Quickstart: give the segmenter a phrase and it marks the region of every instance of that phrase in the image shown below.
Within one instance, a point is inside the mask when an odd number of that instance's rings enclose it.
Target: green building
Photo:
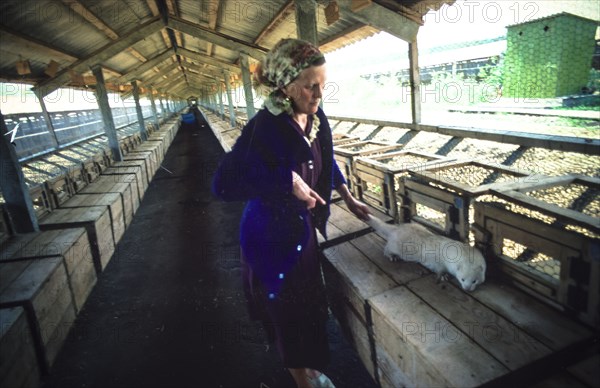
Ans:
[[[541,98],[547,98],[579,94],[588,81],[595,47],[595,37],[598,22],[568,13],[558,14],[507,27],[507,49],[504,62],[504,79],[502,91],[504,97]]]

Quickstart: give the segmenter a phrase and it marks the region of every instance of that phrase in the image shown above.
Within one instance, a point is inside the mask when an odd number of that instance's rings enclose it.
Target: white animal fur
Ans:
[[[477,286],[485,281],[486,262],[480,251],[469,245],[444,236],[435,234],[419,224],[411,223],[396,225],[391,225],[369,215],[368,224],[382,237],[387,241],[383,253],[389,258],[394,261],[400,258],[405,261],[416,262],[424,266],[438,275],[438,280],[446,280],[446,273],[454,276],[459,282],[465,291],[473,291]]]

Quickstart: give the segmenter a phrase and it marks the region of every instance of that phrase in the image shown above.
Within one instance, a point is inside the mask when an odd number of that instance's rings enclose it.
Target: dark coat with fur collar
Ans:
[[[276,292],[281,279],[295,264],[302,248],[308,239],[308,221],[309,214],[304,202],[298,200],[292,193],[292,171],[300,164],[314,158],[307,142],[291,125],[285,113],[275,116],[263,108],[246,125],[231,151],[222,159],[213,181],[213,193],[225,201],[248,201],[242,218],[240,239],[242,248],[252,268],[270,290]],[[315,189],[321,197],[327,201],[327,205],[319,205],[311,211],[317,228],[325,236],[332,189],[346,182],[333,157],[331,129],[323,112],[320,108],[317,113],[320,121],[319,131],[317,135],[321,146],[322,172]]]

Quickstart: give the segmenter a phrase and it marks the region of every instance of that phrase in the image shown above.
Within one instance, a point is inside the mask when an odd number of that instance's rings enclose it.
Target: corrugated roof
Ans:
[[[257,58],[282,38],[296,37],[295,0],[248,1],[242,0],[129,0],[125,1],[105,0],[6,0],[0,3],[0,79],[33,83],[41,92],[62,86],[82,86],[95,82],[88,67],[99,64],[104,68],[105,78],[113,90],[127,91],[131,80],[139,80],[143,86],[160,86],[163,92],[177,94],[178,90],[195,89],[204,84],[214,83],[223,70],[233,71],[232,81],[240,80],[238,63],[240,49]],[[329,52],[361,40],[378,32],[358,9],[350,9],[359,3],[366,7],[385,7],[388,16],[406,24],[422,24],[423,16],[428,10],[455,1],[407,0],[367,0],[357,3],[346,0],[317,1],[317,36],[324,52]],[[16,63],[27,60],[32,71],[28,74],[18,74]],[[168,81],[182,78],[184,83],[174,90]],[[55,75],[47,71],[48,64],[54,61],[57,66]],[[337,9],[337,18],[327,19]]]

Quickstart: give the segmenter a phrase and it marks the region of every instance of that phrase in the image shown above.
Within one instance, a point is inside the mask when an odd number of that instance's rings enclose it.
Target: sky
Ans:
[[[600,0],[498,0],[494,1],[486,0],[471,1],[467,0],[458,0],[451,6],[445,5],[437,11],[432,11],[425,15],[424,25],[420,27],[417,37],[419,49],[421,53],[433,47],[473,40],[478,40],[497,37],[506,35],[506,26],[517,24],[563,12],[567,12],[594,20],[600,21]],[[395,51],[404,55],[408,49],[408,44],[400,39],[383,32],[355,44],[335,51],[327,55],[327,61],[334,67],[344,69],[345,64],[354,63],[357,56],[366,57],[376,57],[382,53],[391,53]]]

